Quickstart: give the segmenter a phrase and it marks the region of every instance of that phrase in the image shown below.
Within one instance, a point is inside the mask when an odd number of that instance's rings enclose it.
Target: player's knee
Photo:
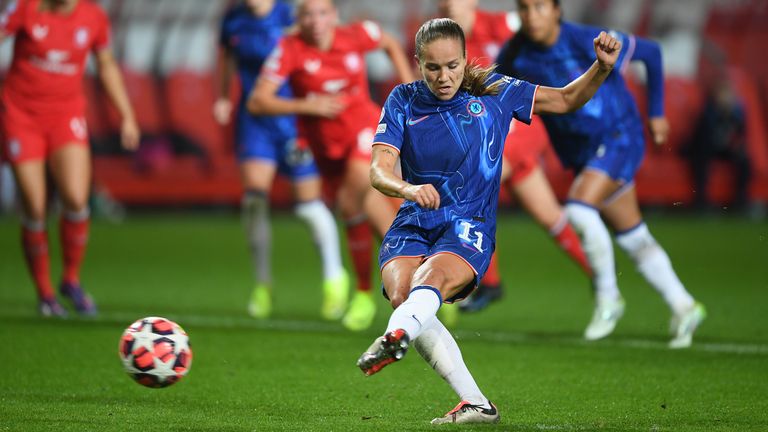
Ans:
[[[257,210],[266,209],[269,204],[269,193],[266,191],[256,189],[252,189],[244,192],[242,199],[241,204],[244,209],[251,210]]]
[[[399,307],[402,303],[406,301],[409,295],[410,287],[406,284],[399,284],[388,293],[389,300],[391,305],[393,309]]]
[[[414,285],[426,285],[440,289],[448,285],[450,281],[450,275],[442,268],[438,266],[421,266],[414,276]]]
[[[641,261],[646,257],[656,252],[660,247],[644,223],[641,224],[630,230],[616,235],[616,243],[636,262]]]

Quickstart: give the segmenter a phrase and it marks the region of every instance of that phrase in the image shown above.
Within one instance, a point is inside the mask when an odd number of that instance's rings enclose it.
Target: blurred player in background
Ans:
[[[540,118],[534,116],[530,126],[522,127],[513,120],[504,148],[504,161],[501,182],[541,227],[547,230],[560,247],[590,276],[591,272],[577,234],[568,222],[564,212],[553,191],[539,162],[549,143],[548,137]],[[442,16],[451,18],[461,26],[466,36],[467,60],[483,67],[490,66],[496,58],[502,46],[519,30],[520,22],[518,14],[513,12],[501,13],[486,12],[478,8],[478,0],[438,0],[438,13]],[[480,310],[502,296],[502,285],[497,262],[497,254],[493,255],[490,266],[478,288],[468,299],[460,304],[461,310],[468,312]]]
[[[296,120],[294,115],[276,116],[253,116],[246,110],[246,103],[266,59],[281,38],[285,29],[293,24],[292,10],[286,3],[273,0],[246,0],[229,10],[222,23],[220,42],[224,54],[219,75],[219,96],[213,108],[215,118],[222,125],[229,123],[233,108],[230,93],[231,79],[237,69],[242,92],[236,114],[236,148],[244,192],[242,203],[242,213],[252,257],[256,281],[248,306],[249,313],[255,318],[267,318],[271,311],[271,231],[269,215],[269,196],[275,175],[279,171],[291,180],[295,197],[298,202],[295,209],[297,215],[309,225],[322,259],[324,280],[323,284],[324,300],[321,311],[323,318],[331,320],[341,319],[347,306],[349,286],[348,276],[342,265],[337,227],[334,217],[321,198],[321,184],[316,166],[309,149],[297,143]],[[286,83],[277,90],[279,96],[291,97],[290,87]]]
[[[592,269],[596,303],[592,320],[584,332],[587,340],[600,339],[610,334],[623,314],[625,305],[617,285],[611,237],[605,222],[614,230],[617,243],[632,258],[641,274],[663,297],[673,312],[670,347],[679,348],[690,346],[695,329],[705,316],[705,308],[688,293],[673,270],[669,257],[648,230],[640,212],[633,180],[644,154],[643,121],[620,73],[613,73],[593,100],[579,110],[566,116],[542,116],[555,149],[563,165],[573,169],[578,174],[569,191],[566,213],[570,222],[582,238],[582,243]],[[562,85],[588,68],[591,62],[591,41],[602,29],[562,22],[559,0],[518,0],[518,10],[522,23],[521,31],[504,48],[498,59],[499,72],[551,86]],[[649,124],[652,139],[658,146],[666,140],[669,127],[663,111],[663,74],[660,48],[656,43],[629,35],[613,32],[624,46],[618,64],[620,71],[632,60],[639,60],[645,63],[648,74]]]
[[[371,278],[372,227],[382,236],[394,218],[395,210],[385,197],[371,188],[368,176],[372,138],[381,111],[370,99],[365,69],[364,53],[381,48],[389,55],[401,80],[410,81],[412,76],[408,62],[398,41],[373,22],[367,21],[338,27],[338,14],[332,0],[302,0],[297,4],[298,32],[284,38],[269,58],[249,102],[249,110],[256,115],[299,114],[299,136],[307,141],[314,155],[324,182],[332,189],[345,222],[349,248],[357,276],[357,291],[342,322],[350,330],[362,330],[369,327],[375,314],[375,304],[370,292]],[[295,96],[280,95],[279,90],[288,81]]]
[[[101,82],[122,118],[121,139],[123,147],[134,150],[139,144],[140,133],[124,87],[121,75],[110,48],[110,25],[106,14],[92,2],[84,0],[21,0],[10,5],[0,20],[0,37],[15,36],[13,60],[3,85],[2,100],[3,157],[11,163],[22,201],[22,242],[27,264],[37,289],[40,315],[63,317],[67,313],[56,300],[50,276],[46,212],[47,193],[46,177],[49,172],[63,204],[60,229],[63,263],[63,272],[59,292],[70,300],[78,314],[93,315],[97,310],[92,298],[82,290],[80,279],[80,270],[89,234],[89,209],[87,205],[91,182],[91,157],[84,114],[86,102],[82,87],[82,79],[88,54],[94,52]]]
[[[587,72],[563,88],[546,88],[494,73],[492,69],[467,64],[464,34],[456,22],[444,18],[427,21],[416,34],[416,51],[423,80],[395,88],[387,100],[374,142],[370,182],[385,195],[406,198],[395,221],[383,240],[379,260],[385,291],[394,309],[383,337],[378,338],[358,360],[358,365],[366,375],[372,375],[387,365],[403,358],[411,341],[427,363],[450,384],[462,401],[454,409],[431,423],[494,423],[500,421],[497,409],[481,392],[463,361],[459,347],[436,315],[442,304],[462,300],[474,289],[488,267],[495,245],[496,216],[501,170],[502,145],[513,118],[529,124],[534,112],[556,114],[577,110],[593,95],[611,71],[621,49],[618,41],[604,33],[594,40],[594,52],[598,58]],[[402,167],[402,178],[395,170],[399,159]]]

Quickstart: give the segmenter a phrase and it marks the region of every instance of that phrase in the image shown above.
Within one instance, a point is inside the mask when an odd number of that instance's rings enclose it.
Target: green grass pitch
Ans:
[[[43,320],[36,316],[34,292],[23,264],[16,223],[5,217],[0,225],[0,431],[304,431],[369,431],[435,430],[428,422],[453,407],[458,401],[448,386],[414,353],[369,379],[355,367],[356,358],[385,327],[390,310],[382,298],[374,328],[357,335],[319,319],[320,266],[306,228],[289,214],[274,218],[275,310],[273,319],[257,323],[244,313],[252,279],[238,217],[232,213],[194,215],[180,214],[136,215],[120,226],[95,221],[83,279],[102,310],[96,319]],[[698,219],[681,216],[648,218],[652,231],[669,253],[683,282],[708,309],[709,317],[696,336],[692,350],[672,351],[665,348],[669,312],[659,296],[644,282],[621,253],[616,263],[628,310],[613,336],[597,343],[582,343],[580,336],[592,310],[588,284],[576,268],[527,217],[504,214],[499,225],[500,262],[506,285],[506,297],[482,313],[463,316],[454,330],[466,360],[482,389],[500,408],[502,423],[483,427],[442,427],[447,430],[576,431],[768,431],[768,225],[736,219]],[[190,374],[177,385],[156,391],[136,385],[123,371],[116,352],[121,331],[134,320],[147,315],[165,316],[179,322],[189,332],[195,356]],[[55,231],[51,242],[53,275],[61,272]]]

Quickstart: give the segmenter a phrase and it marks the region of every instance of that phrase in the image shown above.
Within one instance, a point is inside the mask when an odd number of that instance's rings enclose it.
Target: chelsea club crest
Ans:
[[[480,116],[484,114],[485,108],[483,104],[479,99],[473,99],[468,102],[467,107],[467,111],[473,116]]]

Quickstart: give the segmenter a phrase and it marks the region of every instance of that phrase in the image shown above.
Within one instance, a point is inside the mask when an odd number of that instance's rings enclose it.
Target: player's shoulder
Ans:
[[[378,22],[371,20],[361,20],[337,27],[336,31],[342,38],[349,39],[357,39],[363,33],[373,40],[380,40],[382,35],[382,28]]]
[[[92,0],[82,0],[81,5],[83,12],[87,14],[91,17],[102,20],[107,20],[108,16],[106,12],[102,7],[102,6]]]
[[[478,9],[476,12],[476,21],[475,25],[479,27],[484,27],[503,34],[514,34],[521,28],[521,20],[518,13],[514,11],[489,11]]]

